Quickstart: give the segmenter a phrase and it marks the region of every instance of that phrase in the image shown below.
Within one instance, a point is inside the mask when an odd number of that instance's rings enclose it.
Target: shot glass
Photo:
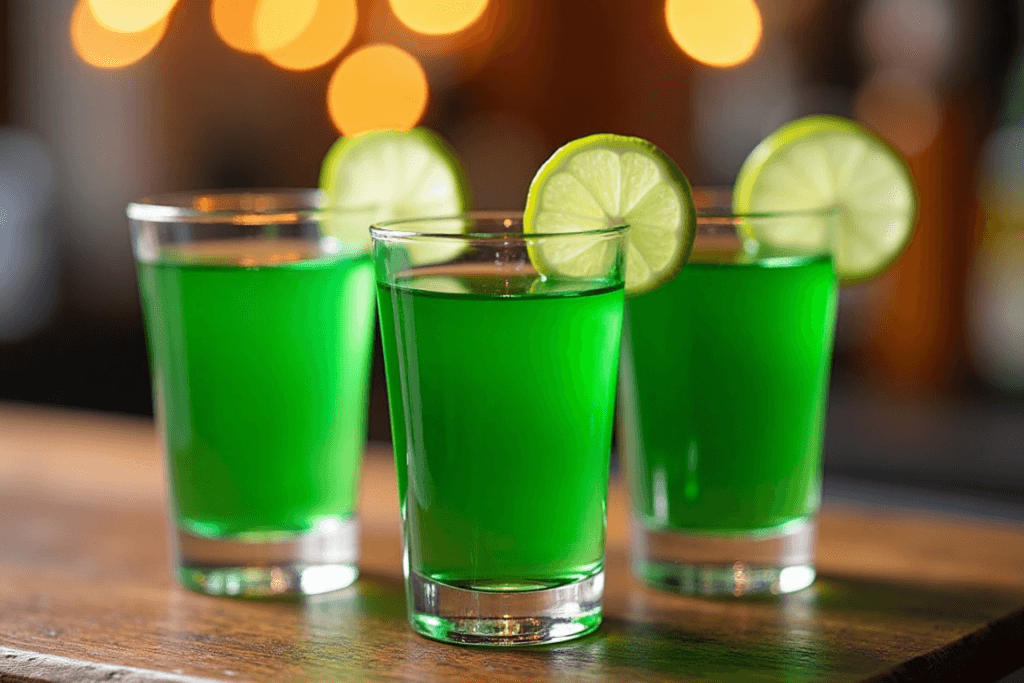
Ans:
[[[409,621],[416,632],[441,641],[487,645],[539,644],[571,639],[596,629],[601,621],[607,493],[615,389],[623,308],[623,226],[587,232],[524,234],[520,214],[479,214],[447,219],[411,219],[372,227],[379,313],[404,533],[404,566]],[[588,266],[569,274],[547,264],[586,250]]]
[[[832,235],[830,211],[739,216],[729,211],[728,193],[697,191],[697,235],[690,261],[675,279],[662,287],[626,302],[620,382],[620,451],[624,458],[632,505],[632,565],[635,576],[655,587],[688,594],[787,593],[805,588],[814,581],[815,518],[820,502],[822,441],[837,302],[837,277],[827,244],[813,243],[785,249],[769,249],[749,236],[758,233],[821,234],[807,228],[810,221]]]
[[[332,236],[339,217],[325,208],[323,196],[314,190],[168,194],[129,204],[128,210],[147,332],[156,413],[166,454],[176,576],[185,587],[209,594],[253,597],[327,592],[350,585],[357,577],[356,484],[363,450],[374,315],[373,269],[367,245],[349,245]]]

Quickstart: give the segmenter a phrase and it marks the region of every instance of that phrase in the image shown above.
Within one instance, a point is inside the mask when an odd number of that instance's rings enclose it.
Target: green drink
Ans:
[[[634,506],[649,530],[740,532],[771,529],[812,516],[819,505],[821,436],[834,321],[837,284],[831,260],[825,257],[759,259],[745,264],[701,261],[699,253],[671,284],[628,302],[624,344],[629,363],[623,363],[623,450],[632,463]]]
[[[404,521],[408,602],[412,626],[422,634],[443,640],[489,644],[524,644],[560,640],[590,631],[600,623],[609,455],[624,295],[621,268],[621,229],[598,230],[586,238],[610,244],[608,272],[599,277],[546,281],[531,266],[526,251],[541,240],[571,241],[574,237],[527,237],[511,221],[468,218],[473,236],[418,240],[413,250],[402,243],[409,232],[431,230],[433,221],[396,222],[374,230],[380,320],[400,496]],[[441,254],[450,262],[423,267],[409,266],[409,260],[435,260]],[[466,249],[452,249],[450,242],[462,240]]]
[[[447,585],[484,590],[496,585],[524,590],[555,587],[596,575],[603,567],[604,525],[613,401],[623,300],[622,286],[578,292],[529,294],[530,280],[523,277],[504,294],[446,294],[416,288],[415,280],[377,287],[389,385],[402,387],[401,400],[392,404],[397,463],[400,473],[400,498],[408,525],[411,571]],[[478,277],[471,289],[506,283],[497,273]]]
[[[325,518],[351,518],[356,508],[356,482],[365,429],[366,383],[372,334],[372,267],[367,255],[245,267],[172,263],[140,263],[139,274],[149,327],[152,364],[156,383],[165,388],[162,407],[173,498],[179,526],[197,535],[209,537],[255,537],[307,532]]]
[[[784,592],[812,579],[813,520],[820,500],[822,435],[834,329],[838,283],[831,256],[819,254],[751,254],[732,230],[731,217],[700,217],[691,261],[671,283],[627,301],[621,372],[621,450],[627,464],[636,533],[634,571],[650,583],[686,592],[735,592],[738,572],[743,591],[769,590]]]
[[[174,517],[177,577],[186,587],[212,594],[257,596],[325,592],[349,585],[357,576],[356,484],[365,436],[366,403],[373,330],[373,269],[368,254],[347,248],[323,228],[338,214],[321,209],[322,197],[316,191],[285,191],[274,193],[171,195],[130,207],[141,294],[147,327],[156,408],[168,464],[171,510]]]

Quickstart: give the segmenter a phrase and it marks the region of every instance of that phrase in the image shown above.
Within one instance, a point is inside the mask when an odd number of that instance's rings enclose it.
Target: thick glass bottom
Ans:
[[[354,517],[331,517],[318,520],[314,529],[301,533],[269,536],[265,534],[216,538],[204,537],[179,528],[177,535],[177,576],[183,586],[200,593],[238,597],[259,598],[296,595],[311,595],[335,591],[351,585],[358,576],[358,527]]]
[[[801,590],[811,585],[816,577],[814,565],[814,547],[816,524],[814,519],[798,520],[774,529],[746,532],[742,534],[713,534],[694,532],[660,531],[648,530],[641,521],[633,518],[632,568],[636,577],[655,588],[683,594],[714,596],[718,595],[783,594]]]
[[[439,583],[414,572],[409,573],[407,584],[410,623],[415,631],[427,637],[445,642],[491,646],[516,646],[545,644],[573,639],[594,631],[600,625],[604,579],[604,572],[600,571],[592,576],[561,586],[536,590],[524,590],[518,585],[512,590],[496,590],[494,585],[487,590],[472,590]]]

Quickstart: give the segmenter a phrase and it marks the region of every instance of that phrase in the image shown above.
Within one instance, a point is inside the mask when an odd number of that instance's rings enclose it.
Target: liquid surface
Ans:
[[[147,323],[157,409],[163,420],[171,480],[172,501],[181,527],[210,537],[306,531],[326,516],[347,516],[355,510],[357,473],[365,438],[366,401],[373,328],[372,267],[368,256],[271,263],[259,253],[250,267],[179,263],[139,263],[139,277]]]
[[[635,514],[652,530],[739,531],[765,530],[813,515],[819,504],[822,433],[834,330],[837,284],[831,260],[823,257],[781,258],[736,262],[725,253],[700,253],[666,286],[627,302],[620,384],[621,431],[620,446],[627,463]]]
[[[592,575],[603,567],[606,503],[613,405],[624,296],[621,285],[581,291],[549,288],[535,277],[512,278],[484,272],[468,276],[400,279],[396,285],[378,284],[379,308],[401,503],[406,525],[411,569],[438,582],[484,590],[518,590],[559,585]]]

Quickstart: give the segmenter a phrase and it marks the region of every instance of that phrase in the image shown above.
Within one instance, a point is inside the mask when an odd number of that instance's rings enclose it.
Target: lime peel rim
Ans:
[[[753,189],[764,167],[773,156],[792,144],[811,139],[814,135],[842,132],[852,135],[868,143],[869,148],[882,152],[884,157],[892,162],[909,194],[909,212],[903,223],[905,233],[902,245],[877,266],[854,274],[845,274],[839,271],[839,255],[826,243],[823,248],[832,258],[842,284],[853,285],[873,280],[891,268],[907,250],[913,241],[920,216],[920,196],[913,172],[906,158],[892,144],[859,122],[832,114],[812,114],[784,124],[764,138],[750,153],[741,166],[732,190],[732,203],[734,214],[740,217],[761,218],[807,215],[807,212],[828,212],[840,216],[843,224],[848,226],[855,221],[841,218],[845,214],[859,214],[848,202],[841,201],[842,193],[834,193],[833,204],[824,207],[782,212],[751,212],[749,208],[753,194]],[[741,223],[737,228],[743,232],[743,237],[762,243],[749,225]],[[889,215],[897,215],[901,211],[892,211]]]
[[[659,173],[659,179],[650,186],[644,194],[636,198],[631,209],[637,209],[651,190],[660,185],[672,187],[674,196],[679,200],[682,217],[678,252],[670,267],[659,272],[656,277],[641,282],[640,286],[630,286],[627,262],[624,280],[627,296],[635,296],[650,291],[675,278],[686,263],[692,251],[696,230],[696,212],[690,183],[674,161],[654,144],[641,138],[609,133],[597,133],[573,140],[560,147],[541,165],[530,184],[523,221],[524,233],[535,221],[543,206],[542,191],[549,181],[560,173],[569,173],[579,180],[568,168],[572,160],[579,154],[585,151],[606,149],[621,158],[626,152],[634,152],[652,161]],[[567,232],[571,234],[603,233],[618,225],[626,230],[623,257],[628,263],[630,251],[643,252],[630,238],[637,222],[628,220],[628,212],[611,220],[606,212],[599,219],[605,221],[606,227],[600,230]],[[530,249],[528,255],[539,273],[550,269],[557,274],[558,268],[551,266],[536,250]],[[581,182],[595,204],[605,211],[598,198]],[[647,272],[653,271],[648,265]]]

